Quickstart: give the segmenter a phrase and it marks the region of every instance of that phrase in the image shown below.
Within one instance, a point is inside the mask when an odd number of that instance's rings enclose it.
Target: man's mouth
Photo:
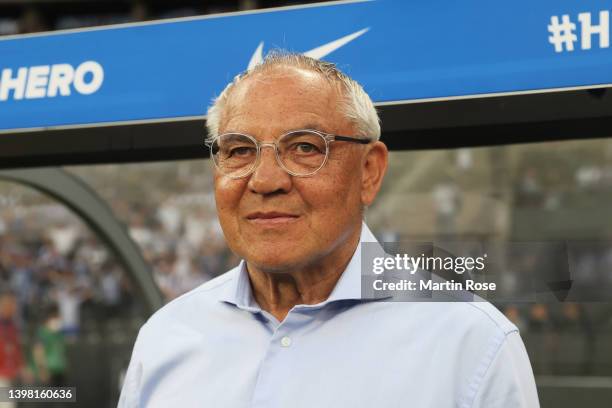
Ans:
[[[247,215],[246,219],[257,224],[270,225],[289,223],[294,221],[298,219],[300,215],[289,213],[274,211],[268,212],[255,212]]]

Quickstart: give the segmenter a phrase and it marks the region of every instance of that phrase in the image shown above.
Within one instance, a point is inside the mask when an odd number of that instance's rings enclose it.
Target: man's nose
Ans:
[[[278,192],[288,192],[291,188],[291,177],[280,165],[277,160],[276,153],[274,145],[269,144],[265,144],[261,146],[259,161],[250,177],[248,185],[253,192],[260,194],[268,194]]]

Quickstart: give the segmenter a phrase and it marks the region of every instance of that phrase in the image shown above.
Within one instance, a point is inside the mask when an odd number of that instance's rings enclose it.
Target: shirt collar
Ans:
[[[376,299],[372,296],[368,295],[362,295],[361,284],[362,279],[361,272],[361,257],[362,243],[367,242],[379,243],[376,238],[365,223],[362,224],[360,240],[350,261],[340,277],[328,299],[321,303],[313,306],[323,306],[331,302],[343,300],[361,300]],[[229,272],[231,276],[230,281],[226,286],[223,294],[219,300],[233,304],[241,309],[259,313],[261,309],[254,298],[246,266],[246,262],[242,260],[239,265]]]

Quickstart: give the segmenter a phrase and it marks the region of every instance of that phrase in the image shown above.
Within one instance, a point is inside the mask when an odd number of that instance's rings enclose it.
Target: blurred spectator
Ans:
[[[110,318],[114,318],[119,314],[121,301],[122,288],[121,287],[121,273],[117,268],[111,265],[107,265],[107,267],[102,269],[102,276],[100,280],[100,286],[102,297],[102,303],[105,310],[105,317]]]
[[[504,309],[504,313],[511,322],[516,325],[520,332],[524,332],[527,327],[526,321],[522,316],[519,309],[516,305],[509,305]]]
[[[18,34],[19,30],[19,24],[17,20],[12,19],[0,18],[0,35],[11,35]]]
[[[29,5],[29,7],[26,7],[20,21],[20,29],[21,33],[29,33],[43,31],[47,30],[48,28],[44,20],[44,18],[38,7],[34,5]]]
[[[66,223],[49,229],[48,234],[52,241],[54,245],[54,247],[61,255],[65,256],[72,251],[77,240],[79,234],[78,230],[76,226]]]
[[[455,233],[455,225],[457,216],[461,208],[461,198],[459,189],[454,180],[449,177],[445,177],[442,181],[435,186],[432,193],[436,212],[437,234],[443,237],[447,237]]]
[[[9,272],[10,282],[10,287],[16,296],[17,304],[16,319],[18,324],[22,324],[23,320],[28,318],[30,314],[30,306],[32,303],[35,291],[34,276],[33,265],[24,247],[16,246],[9,250],[10,274]]]
[[[473,153],[472,149],[463,148],[457,150],[456,155],[456,162],[457,168],[462,171],[466,171],[473,167]]]
[[[74,273],[69,270],[65,270],[56,276],[60,283],[55,290],[55,296],[59,309],[59,314],[61,318],[61,326],[62,332],[66,335],[68,339],[73,340],[78,336],[80,328],[80,307],[82,302],[86,299],[87,295],[84,289],[78,285]]]
[[[582,305],[577,303],[564,303],[561,310],[562,316],[559,322],[560,331],[566,333],[576,333],[582,335],[582,350],[575,350],[581,352],[582,360],[579,364],[580,368],[580,374],[590,374],[594,362],[595,340],[595,331],[591,320],[585,311]]]
[[[603,176],[603,173],[600,167],[593,165],[583,165],[578,168],[575,173],[575,180],[578,187],[583,189],[587,189],[592,187],[598,184],[601,180]]]
[[[38,329],[32,351],[32,354],[36,376],[40,383],[46,386],[59,387],[64,385],[67,365],[67,362],[64,337],[61,331],[61,321],[59,311],[57,305],[52,305],[45,311],[43,324]]]
[[[551,318],[548,305],[544,304],[534,304],[530,306],[528,326],[530,331],[544,331],[549,330],[554,328],[554,320]]]
[[[16,309],[17,304],[15,295],[7,292],[5,293],[0,293],[0,387],[8,387],[20,380],[23,367],[23,361],[18,328],[15,321]],[[0,408],[11,408],[15,406],[14,404],[0,402]]]
[[[543,193],[538,170],[534,167],[528,167],[522,174],[518,181],[518,185],[516,191],[516,204],[520,207],[536,207],[542,205],[543,201]]]
[[[527,327],[528,332],[537,335],[539,340],[532,349],[532,352],[536,354],[538,369],[539,373],[549,374],[553,374],[558,367],[556,363],[556,357],[559,347],[559,340],[557,328],[549,310],[549,306],[545,304],[532,304],[529,309],[529,315]]]

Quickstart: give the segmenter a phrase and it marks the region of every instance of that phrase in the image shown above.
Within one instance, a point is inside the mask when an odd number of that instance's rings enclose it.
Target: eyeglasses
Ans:
[[[330,143],[340,141],[364,144],[369,144],[371,140],[324,133],[316,130],[307,129],[291,131],[280,136],[276,141],[269,143],[261,143],[249,135],[238,133],[226,133],[205,144],[210,148],[211,156],[216,167],[221,173],[231,178],[237,179],[250,175],[256,168],[261,155],[261,149],[265,146],[274,147],[277,163],[290,175],[301,177],[312,176],[324,166],[328,158]]]

